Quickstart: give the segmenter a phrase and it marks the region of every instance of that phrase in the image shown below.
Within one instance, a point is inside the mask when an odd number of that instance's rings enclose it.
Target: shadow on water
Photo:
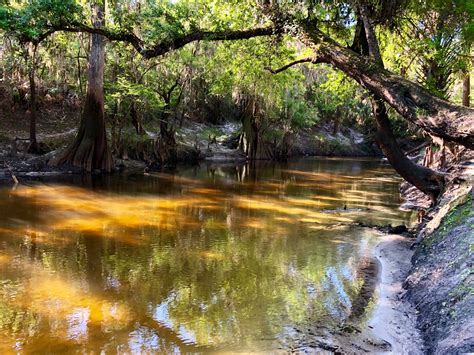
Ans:
[[[30,352],[80,350],[185,352],[219,350],[271,350],[288,347],[287,339],[292,329],[320,323],[330,328],[363,315],[373,294],[374,282],[371,252],[377,238],[374,232],[352,226],[352,222],[391,224],[406,222],[408,215],[398,211],[398,180],[390,169],[373,160],[324,160],[307,159],[284,164],[258,163],[254,166],[219,166],[179,167],[172,173],[152,172],[144,176],[128,175],[63,179],[59,182],[42,182],[0,191],[0,349]]]

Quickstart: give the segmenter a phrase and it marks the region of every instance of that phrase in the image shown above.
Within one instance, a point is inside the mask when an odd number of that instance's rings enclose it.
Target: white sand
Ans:
[[[391,353],[402,354],[422,354],[422,340],[416,327],[416,318],[415,309],[406,301],[401,300],[404,291],[402,285],[408,273],[411,266],[411,259],[413,252],[410,248],[411,240],[397,235],[385,235],[383,239],[376,247],[374,252],[381,265],[381,269],[379,277],[380,281],[377,288],[378,294],[378,298],[373,312],[369,320],[369,324],[375,337],[382,339],[390,343],[392,347]]]

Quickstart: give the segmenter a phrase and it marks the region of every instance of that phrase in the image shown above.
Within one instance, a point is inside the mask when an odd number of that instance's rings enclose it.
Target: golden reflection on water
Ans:
[[[49,352],[85,351],[162,352],[217,350],[269,350],[284,346],[288,328],[316,322],[336,324],[350,316],[352,300],[358,295],[362,282],[358,274],[359,261],[370,255],[370,247],[375,241],[374,233],[349,225],[355,221],[394,224],[404,222],[407,216],[398,211],[397,180],[391,171],[375,162],[345,161],[307,161],[289,166],[274,166],[240,170],[236,168],[201,168],[174,174],[154,173],[131,180],[116,176],[107,186],[97,189],[60,184],[22,186],[12,191],[6,188],[0,190],[0,351]]]

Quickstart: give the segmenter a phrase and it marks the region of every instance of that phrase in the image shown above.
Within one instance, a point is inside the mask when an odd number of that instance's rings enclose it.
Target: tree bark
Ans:
[[[164,165],[166,163],[176,163],[177,159],[177,146],[175,134],[175,128],[170,121],[171,111],[175,112],[177,106],[180,103],[183,91],[181,90],[174,104],[173,103],[173,92],[180,87],[180,81],[179,78],[167,89],[157,90],[157,92],[161,97],[165,103],[160,116],[160,133],[159,137],[155,143],[156,147],[156,151],[160,161],[160,165]]]
[[[95,170],[110,172],[112,168],[113,162],[112,156],[107,143],[104,107],[104,91],[103,87],[105,58],[105,37],[98,34],[92,34],[91,47],[89,58],[88,84],[84,106],[79,130],[74,142],[58,160],[55,164],[62,164],[67,163],[84,169],[88,172]],[[105,7],[104,0],[96,2],[93,6],[93,18],[94,26],[99,27],[103,26],[104,22],[104,15]]]
[[[365,39],[363,38],[361,39],[361,43],[366,42],[365,50],[369,50],[367,52],[362,51],[362,54],[369,55],[370,58],[375,62],[377,66],[384,67],[384,65],[381,54],[377,38],[371,22],[370,20],[369,11],[365,2],[361,2],[360,6],[359,4],[360,17],[362,21],[362,26],[359,35],[365,35]]]
[[[467,107],[470,107],[470,73],[468,72],[466,72],[463,78],[463,87],[462,100],[462,104]]]
[[[400,148],[392,131],[386,108],[383,100],[374,98],[372,101],[372,108],[377,127],[376,141],[378,145],[395,171],[407,181],[429,196],[434,203],[442,191],[444,183],[443,176],[428,168],[416,164],[406,157]]]
[[[242,133],[239,144],[239,148],[242,149],[247,156],[248,160],[252,161],[259,160],[265,160],[272,159],[272,155],[268,150],[262,138],[262,128],[261,121],[259,117],[259,104],[257,100],[256,93],[252,95],[244,95],[244,97],[240,99],[240,112],[242,127]]]
[[[165,106],[160,116],[160,135],[155,143],[156,147],[155,149],[160,161],[160,164],[163,165],[167,163],[175,163],[177,159],[177,146],[175,136],[175,131],[174,127],[170,124],[169,120],[170,116],[170,101],[168,98],[165,102]]]
[[[138,135],[145,135],[145,130],[143,127],[141,118],[138,113],[136,107],[135,103],[131,103],[130,111],[131,121],[132,119],[132,124],[134,127]]]
[[[27,151],[31,153],[39,153],[39,147],[37,141],[36,125],[37,117],[37,105],[36,98],[37,98],[35,77],[36,71],[36,64],[37,44],[30,43],[28,50],[28,56],[30,61],[28,67],[28,73],[30,90],[29,109],[30,116],[29,139],[30,141],[28,146]]]
[[[380,96],[375,95],[371,100],[373,114],[376,121],[377,131],[376,139],[377,143],[395,171],[407,181],[429,196],[434,203],[443,190],[444,182],[443,176],[436,172],[428,168],[416,164],[407,158],[399,146],[393,133],[385,104]],[[360,46],[359,50],[363,55],[367,55],[382,68],[384,66],[374,29],[365,6],[361,4],[360,9],[361,19],[364,25],[364,29],[358,35],[365,36],[366,46]],[[358,43],[363,43],[365,38],[360,38]]]

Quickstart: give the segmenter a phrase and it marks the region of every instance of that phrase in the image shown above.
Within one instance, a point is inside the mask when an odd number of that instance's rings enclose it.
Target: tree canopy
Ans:
[[[78,89],[83,93],[86,80],[82,72],[86,65],[80,60],[87,57],[89,48],[84,41],[87,35],[103,36],[109,40],[105,70],[106,111],[115,118],[123,110],[133,110],[132,116],[164,112],[189,117],[194,102],[212,100],[243,105],[251,102],[265,118],[261,133],[273,127],[304,127],[329,117],[351,117],[346,112],[368,113],[359,103],[364,104],[365,90],[378,96],[394,109],[389,115],[400,117],[431,135],[474,148],[474,111],[449,101],[455,81],[472,67],[471,45],[474,35],[474,8],[470,1],[410,0],[351,0],[347,1],[233,0],[210,1],[170,0],[145,1],[13,0],[3,2],[0,8],[0,27],[13,46],[38,45],[46,41],[45,49],[39,48],[39,55],[49,57],[64,69],[65,65],[52,58],[53,48],[60,49],[63,63],[76,57]],[[360,33],[363,29],[362,10],[375,29],[375,35],[385,66],[360,51]],[[105,10],[103,24],[93,22],[93,8],[99,3]],[[312,64],[329,64],[321,72]],[[333,68],[342,72],[336,79]]]

